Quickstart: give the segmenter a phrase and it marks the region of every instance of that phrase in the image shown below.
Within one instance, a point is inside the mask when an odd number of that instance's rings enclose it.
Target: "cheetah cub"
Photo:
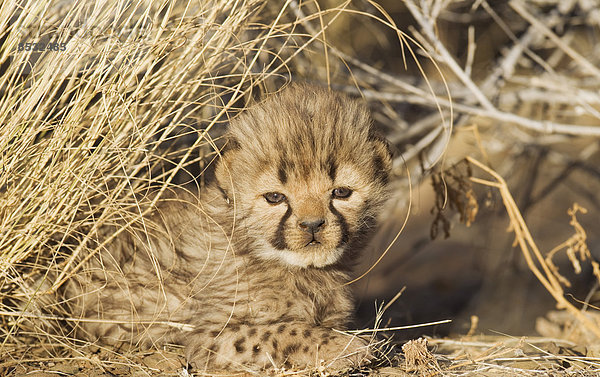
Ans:
[[[386,143],[374,135],[368,110],[364,105],[341,94],[305,85],[293,85],[248,110],[230,123],[228,134],[228,143],[215,168],[215,179],[199,192],[178,192],[160,201],[144,219],[144,232],[133,230],[117,237],[87,264],[87,273],[77,277],[68,286],[66,294],[74,312],[86,320],[76,325],[77,336],[110,345],[155,346],[170,342],[184,345],[189,363],[200,369],[250,369],[323,366],[337,369],[359,364],[369,359],[370,354],[366,340],[341,333],[350,318],[353,305],[348,282],[352,265],[374,226],[384,198],[391,165],[391,157]]]

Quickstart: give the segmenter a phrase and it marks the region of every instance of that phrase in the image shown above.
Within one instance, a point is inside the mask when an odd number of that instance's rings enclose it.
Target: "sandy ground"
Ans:
[[[388,360],[387,365],[343,372],[340,376],[514,376],[600,376],[600,357],[596,357],[590,350],[567,341],[538,337],[472,336],[452,339],[431,339],[412,342],[408,348],[405,343],[400,352]],[[187,366],[181,350],[148,352],[126,355],[105,351],[60,358],[45,358],[35,355],[42,352],[42,348],[16,351],[4,356],[0,366],[0,375],[9,377],[24,376],[45,377],[68,376],[93,377],[150,376],[243,376],[260,375],[283,376],[334,376],[326,373],[286,370],[266,372],[256,374],[244,373],[210,372],[195,371]]]
[[[184,376],[189,375],[184,358],[179,352],[154,352],[126,355],[111,354],[106,351],[92,354],[84,354],[77,357],[53,358],[46,358],[41,361],[27,361],[29,355],[23,354],[19,359],[16,353],[10,355],[10,359],[0,363],[0,375],[9,377],[24,376],[45,377],[68,376],[93,377],[134,376],[138,377],[145,376]]]

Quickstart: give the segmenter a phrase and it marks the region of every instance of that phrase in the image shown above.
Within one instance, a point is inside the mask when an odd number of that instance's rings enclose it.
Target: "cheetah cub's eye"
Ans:
[[[332,192],[332,197],[335,198],[342,199],[347,198],[352,194],[352,190],[346,187],[341,187],[334,189]]]
[[[266,200],[268,203],[273,205],[278,204],[282,202],[286,199],[285,195],[277,192],[271,192],[263,195]]]

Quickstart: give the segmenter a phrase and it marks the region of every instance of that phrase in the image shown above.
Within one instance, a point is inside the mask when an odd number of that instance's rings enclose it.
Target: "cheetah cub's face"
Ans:
[[[386,196],[386,186],[390,172],[391,160],[387,144],[373,135],[369,113],[365,106],[341,94],[303,85],[293,85],[247,111],[231,123],[229,130],[230,146],[219,162],[216,172],[217,181],[221,189],[235,204],[238,231],[247,233],[254,242],[249,251],[259,258],[278,261],[286,265],[302,267],[324,267],[340,261],[345,253],[352,253],[373,228],[378,210]]]

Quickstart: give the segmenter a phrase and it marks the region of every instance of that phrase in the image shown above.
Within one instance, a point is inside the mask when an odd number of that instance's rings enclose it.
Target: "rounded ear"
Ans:
[[[218,187],[226,198],[230,198],[231,196],[233,181],[233,175],[232,171],[234,162],[239,152],[240,147],[238,141],[231,137],[228,137],[225,144],[220,151],[220,156],[216,164],[215,171],[215,176]]]
[[[375,174],[385,185],[389,181],[389,177],[391,173],[392,165],[392,152],[390,148],[389,144],[386,139],[377,135],[371,135],[371,142],[373,146],[374,154],[373,166],[375,170]]]
[[[375,153],[379,155],[379,157],[390,165],[389,167],[391,170],[391,166],[393,155],[394,154],[387,139],[379,134],[372,134],[370,137],[374,144],[375,148]]]

